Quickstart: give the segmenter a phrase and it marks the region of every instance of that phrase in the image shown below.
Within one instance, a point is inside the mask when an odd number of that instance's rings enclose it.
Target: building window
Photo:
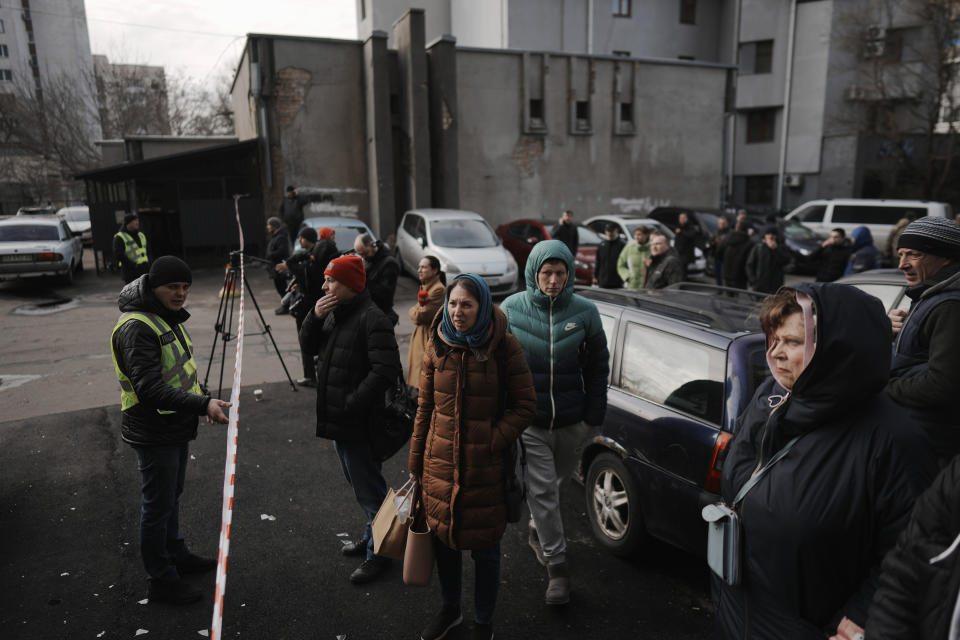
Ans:
[[[697,0],[680,0],[680,23],[693,25],[696,24],[696,12]]]
[[[360,2],[361,14],[361,18],[362,20],[366,19],[367,12],[366,9],[366,1],[368,0],[361,0]]]
[[[5,33],[4,22],[1,18],[0,21],[0,33]]]
[[[590,132],[591,128],[590,115],[590,105],[589,101],[575,101],[574,110],[574,131],[582,133],[585,132]]]
[[[772,73],[773,40],[760,41],[741,43],[739,51],[739,73],[742,75]]]
[[[531,120],[536,120],[543,121],[543,99],[530,99],[529,104],[529,114]]]
[[[9,57],[9,53],[8,46],[4,44],[0,44],[0,57],[5,58]]]
[[[631,0],[613,0],[613,15],[616,17],[631,17]]]
[[[8,69],[0,69],[0,82],[12,82],[13,78],[12,71]]]
[[[633,122],[633,102],[625,102],[619,104],[620,110],[620,123],[632,128]]]
[[[625,57],[630,57],[631,53],[630,51],[618,50],[613,50],[612,53],[614,56]]]
[[[774,186],[778,177],[774,175],[761,175],[759,176],[747,176],[745,179],[745,194],[744,196],[745,204],[757,204],[761,205],[773,203],[774,195]]]
[[[778,108],[768,108],[764,109],[758,109],[747,112],[747,120],[746,143],[760,143],[773,141],[775,137],[775,133],[776,119]]]

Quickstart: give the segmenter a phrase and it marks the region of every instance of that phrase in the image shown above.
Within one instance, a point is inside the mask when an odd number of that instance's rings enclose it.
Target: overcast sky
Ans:
[[[268,33],[353,39],[357,37],[355,0],[164,0],[85,0],[92,54],[106,54],[112,62],[163,65],[169,73],[180,72],[200,79],[235,68],[247,33]]]

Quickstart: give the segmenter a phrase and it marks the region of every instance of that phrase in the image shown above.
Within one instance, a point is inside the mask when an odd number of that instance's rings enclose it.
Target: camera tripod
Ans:
[[[222,387],[227,344],[238,337],[230,332],[233,324],[235,298],[233,294],[234,288],[239,286],[239,281],[241,274],[241,261],[245,258],[269,264],[268,261],[251,256],[245,256],[243,250],[237,250],[230,253],[230,263],[225,276],[215,327],[215,335],[208,362],[203,387],[207,389],[207,383],[216,351],[218,342],[223,344],[221,355],[218,398],[222,395]],[[297,392],[297,388],[288,371],[270,328],[264,318],[248,280],[244,277],[245,290],[253,304],[260,321],[262,331],[253,333],[245,332],[248,336],[268,335],[293,392]]]

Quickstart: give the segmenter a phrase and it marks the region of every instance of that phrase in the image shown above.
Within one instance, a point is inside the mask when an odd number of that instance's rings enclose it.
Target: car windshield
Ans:
[[[6,226],[0,227],[0,242],[33,241],[59,241],[59,235],[57,227],[48,225],[17,225],[15,226]]]
[[[19,212],[23,215],[55,215],[55,210],[48,208],[24,208]]]
[[[483,248],[497,246],[498,242],[493,231],[485,221],[476,219],[442,219],[430,221],[430,234],[433,244],[439,247],[454,248]]]
[[[578,226],[578,241],[580,246],[600,246],[602,239],[597,233],[586,227],[582,226]]]
[[[675,235],[667,226],[653,219],[642,219],[644,220],[628,221],[624,223],[629,233],[629,237],[632,239],[636,228],[642,225],[654,230],[662,232],[672,243]]]
[[[62,215],[65,220],[71,222],[90,222],[89,209],[85,208],[71,208],[62,210]]]
[[[813,230],[797,222],[793,222],[785,225],[783,230],[785,237],[796,240],[818,240],[819,238]]]
[[[339,252],[341,253],[353,251],[354,247],[354,242],[357,236],[363,233],[370,233],[373,235],[365,225],[359,221],[346,219],[341,221],[337,220],[333,221],[320,218],[308,218],[304,224],[318,230],[323,227],[327,227],[333,229],[335,233],[335,243]]]

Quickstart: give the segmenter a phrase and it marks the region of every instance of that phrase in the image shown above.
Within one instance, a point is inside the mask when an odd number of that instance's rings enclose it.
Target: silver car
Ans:
[[[81,238],[73,235],[65,221],[55,216],[20,217],[0,220],[0,280],[7,280],[45,276],[60,276],[68,285],[73,283],[74,274],[83,269],[83,246]]]
[[[92,245],[92,234],[89,208],[86,206],[68,206],[58,210],[56,215],[65,221],[73,234],[81,237],[84,245],[88,246]]]
[[[471,272],[483,277],[494,295],[507,295],[518,290],[518,266],[511,253],[505,249],[489,224],[478,214],[473,212],[447,209],[418,209],[405,212],[396,235],[396,255],[403,271],[407,273],[416,273],[418,263],[424,256],[433,255],[440,261],[442,270],[452,277],[460,273]]]

